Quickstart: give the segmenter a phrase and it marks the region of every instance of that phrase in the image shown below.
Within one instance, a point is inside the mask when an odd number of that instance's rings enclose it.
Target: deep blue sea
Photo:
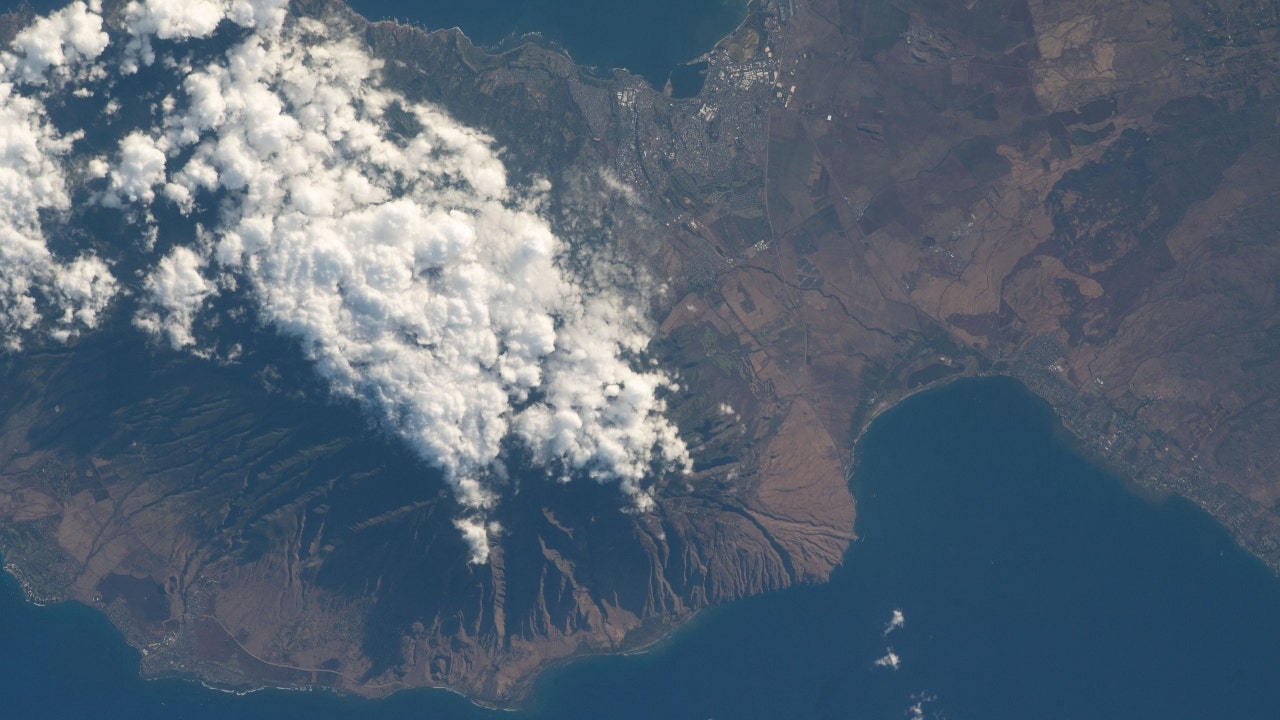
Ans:
[[[637,656],[587,659],[545,675],[529,711],[511,714],[480,710],[443,691],[406,692],[375,703],[321,693],[263,692],[236,698],[181,681],[143,682],[136,675],[137,658],[100,614],[79,606],[29,607],[8,579],[0,592],[0,718],[415,718],[691,718],[881,718],[926,717],[997,719],[1275,718],[1280,715],[1280,580],[1233,544],[1221,528],[1184,501],[1152,503],[1131,494],[1117,481],[1092,468],[1059,442],[1050,410],[1011,380],[962,381],[912,398],[879,418],[861,444],[862,462],[853,484],[860,500],[857,541],[829,584],[793,589],[707,612],[656,650]],[[875,664],[891,650],[898,659],[898,669]],[[902,627],[888,628],[895,609],[902,613]]]
[[[578,64],[605,70],[622,67],[645,78],[658,90],[671,78],[677,96],[693,96],[701,88],[700,70],[687,64],[712,48],[716,42],[734,30],[745,17],[749,0],[648,0],[644,2],[616,2],[596,0],[346,0],[350,6],[371,20],[391,19],[432,30],[459,26],[476,45],[496,47],[532,32],[569,53]],[[40,13],[47,13],[67,5],[71,0],[25,0]],[[19,6],[23,0],[0,0],[0,12]]]
[[[648,0],[644,2],[613,2],[597,0],[369,0],[347,0],[352,7],[370,19],[394,19],[432,29],[461,27],[477,45],[493,46],[530,32],[538,32],[547,40],[567,50],[578,64],[606,69],[625,68],[648,79],[659,90],[674,71],[673,85],[689,81],[684,65],[708,51],[717,41],[735,29],[746,15],[747,0]],[[701,87],[699,79],[691,90]]]

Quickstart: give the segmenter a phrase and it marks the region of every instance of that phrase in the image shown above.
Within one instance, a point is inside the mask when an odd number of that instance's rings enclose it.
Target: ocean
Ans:
[[[605,72],[619,67],[646,78],[658,90],[671,78],[677,96],[693,96],[701,88],[700,68],[688,64],[711,49],[715,43],[735,29],[745,17],[749,0],[656,0],[623,3],[573,0],[347,0],[350,6],[370,20],[394,20],[429,30],[458,27],[478,46],[495,47],[518,40],[527,33],[538,33],[546,41],[569,53],[578,64]],[[48,13],[66,6],[71,0],[26,0],[38,13]],[[0,0],[0,12],[21,6],[21,0]]]
[[[544,40],[567,50],[578,64],[605,70],[622,67],[645,78],[659,90],[671,76],[677,96],[695,95],[702,81],[686,64],[702,55],[740,23],[746,14],[748,0],[651,0],[647,2],[601,2],[597,0],[485,0],[481,2],[459,2],[455,0],[422,0],[410,3],[403,0],[349,0],[351,6],[370,20],[392,19],[429,29],[459,27],[479,46],[496,46],[531,32],[539,32]]]
[[[1011,379],[964,380],[914,396],[879,418],[860,443],[861,462],[852,483],[859,501],[858,540],[829,583],[784,591],[710,610],[649,653],[585,659],[546,673],[525,710],[513,714],[482,710],[445,691],[408,691],[378,702],[320,693],[261,692],[239,698],[179,680],[143,681],[137,678],[137,656],[98,612],[72,604],[41,608],[25,605],[11,579],[0,590],[0,694],[6,718],[91,717],[124,718],[512,718],[951,718],[1134,718],[1274,717],[1280,695],[1280,579],[1234,544],[1221,527],[1184,500],[1144,500],[1076,455],[1063,441],[1050,409]]]

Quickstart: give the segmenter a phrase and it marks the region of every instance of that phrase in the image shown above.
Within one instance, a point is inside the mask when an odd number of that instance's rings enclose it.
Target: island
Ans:
[[[366,21],[337,0],[294,0],[284,21],[340,28],[381,61],[385,84],[411,102],[431,104],[495,138],[513,177],[550,182],[545,211],[557,232],[608,245],[662,282],[648,310],[658,330],[647,352],[676,379],[664,402],[694,465],[654,480],[652,508],[631,513],[612,483],[514,480],[491,518],[497,524],[487,563],[469,562],[447,481],[395,438],[373,430],[350,401],[329,397],[292,341],[260,336],[236,362],[216,363],[172,351],[131,331],[94,331],[4,355],[0,413],[0,553],[33,602],[72,600],[100,607],[140,651],[145,675],[190,677],[227,690],[322,687],[374,697],[413,687],[445,687],[496,707],[519,703],[543,669],[586,655],[636,651],[668,635],[703,608],[830,577],[855,540],[855,499],[848,488],[859,436],[877,415],[908,395],[966,375],[1011,375],[1051,404],[1072,437],[1093,459],[1143,492],[1185,496],[1220,521],[1243,547],[1280,571],[1280,371],[1280,214],[1273,171],[1280,162],[1280,17],[1274,5],[1243,0],[1091,4],[1070,0],[754,0],[740,26],[705,55],[705,85],[695,98],[673,99],[628,72],[587,69],[535,41],[496,51],[474,47],[462,32]],[[592,225],[578,226],[584,194],[567,191],[587,177],[608,179]],[[34,18],[29,8],[4,18],[6,43]],[[103,3],[107,28],[118,26],[127,3]]]

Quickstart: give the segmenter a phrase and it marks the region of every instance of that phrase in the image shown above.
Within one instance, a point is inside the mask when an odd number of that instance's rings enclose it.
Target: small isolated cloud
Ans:
[[[936,695],[926,692],[919,692],[911,696],[912,703],[903,714],[910,720],[924,720],[927,716],[938,720],[944,720],[946,716],[938,706],[938,699]]]
[[[890,647],[884,656],[874,661],[874,665],[880,667],[887,667],[895,671],[899,669],[901,663],[900,658]]]
[[[894,609],[889,620],[884,627],[883,635],[886,637],[894,631],[902,628],[905,623],[905,615],[901,609]]]

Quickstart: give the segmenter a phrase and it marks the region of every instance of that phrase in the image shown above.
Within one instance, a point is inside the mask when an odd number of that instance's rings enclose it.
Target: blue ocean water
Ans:
[[[10,580],[0,590],[0,713],[5,718],[381,718],[887,718],[918,717],[975,718],[1271,718],[1280,710],[1280,579],[1233,544],[1220,526],[1184,501],[1148,502],[1083,461],[1057,440],[1050,410],[1011,380],[964,381],[913,397],[879,419],[861,443],[862,461],[853,485],[860,500],[857,541],[829,584],[797,588],[711,610],[649,654],[583,660],[546,674],[527,710],[513,714],[481,710],[444,691],[405,692],[376,703],[322,693],[263,692],[239,698],[180,681],[140,681],[136,675],[136,655],[96,611],[73,605],[38,608],[23,604]],[[895,609],[902,613],[902,627],[889,627]],[[876,663],[894,653],[899,667]]]
[[[603,69],[624,68],[647,79],[656,88],[661,89],[670,77],[678,97],[694,95],[701,86],[701,68],[686,65],[712,48],[716,42],[735,29],[746,15],[749,0],[649,0],[645,2],[601,2],[597,0],[346,0],[351,7],[371,20],[393,19],[432,30],[460,26],[477,45],[494,46],[536,31],[546,41],[567,50],[578,64]],[[71,0],[24,0],[39,13],[48,13],[67,5]],[[0,0],[0,12],[21,6],[23,0]]]
[[[487,0],[470,2],[454,0],[347,0],[352,7],[369,19],[394,19],[432,29],[461,27],[477,45],[491,46],[528,32],[539,32],[544,39],[567,49],[578,64],[606,69],[625,68],[646,78],[659,89],[673,72],[688,85],[682,66],[706,52],[745,18],[748,0],[650,0],[646,2],[601,2],[597,0]]]

